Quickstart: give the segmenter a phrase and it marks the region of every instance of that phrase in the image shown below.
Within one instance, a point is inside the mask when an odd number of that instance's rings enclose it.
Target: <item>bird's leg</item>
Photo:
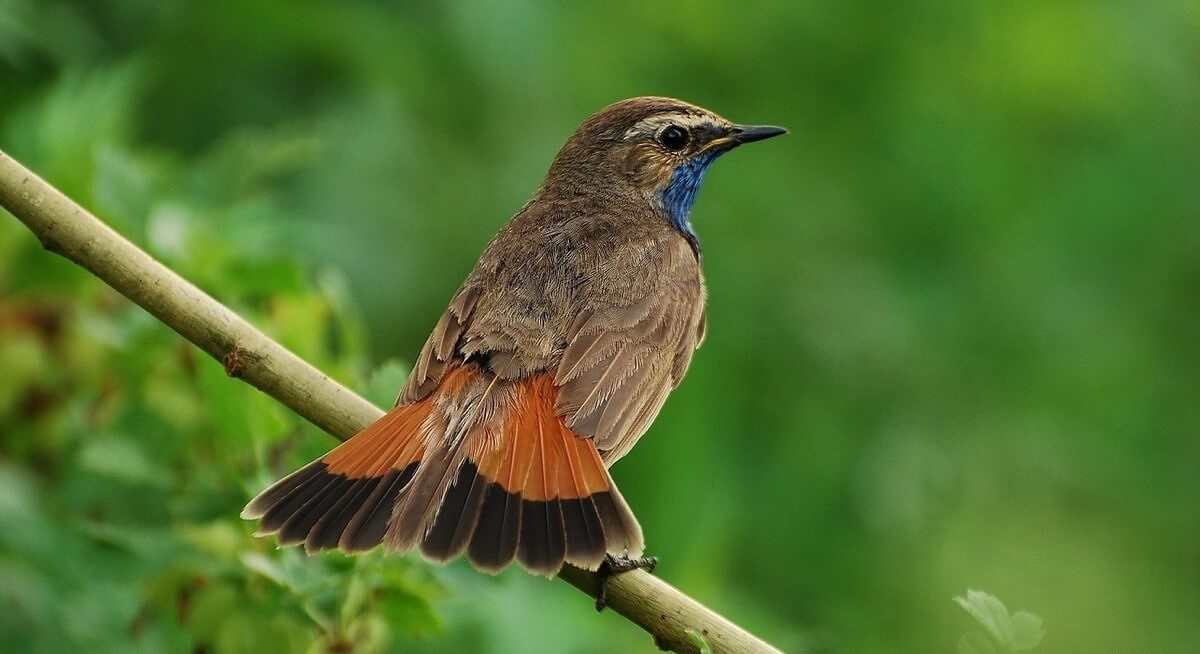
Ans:
[[[617,575],[637,569],[644,569],[648,572],[653,572],[658,562],[657,557],[644,557],[633,559],[626,556],[616,557],[607,553],[596,572],[598,583],[596,602],[596,611],[603,611],[607,603],[607,586],[611,578]]]

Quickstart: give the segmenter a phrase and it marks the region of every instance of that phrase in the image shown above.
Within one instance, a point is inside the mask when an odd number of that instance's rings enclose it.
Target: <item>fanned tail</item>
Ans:
[[[391,551],[406,552],[418,547],[427,558],[445,562],[466,551],[475,568],[497,573],[515,559],[532,573],[554,575],[564,562],[594,570],[608,553],[639,556],[643,548],[642,530],[609,475],[593,441],[576,435],[554,411],[558,390],[549,374],[499,384],[483,371],[471,365],[459,367],[427,399],[397,407],[333,451],[261,492],[247,507],[242,517],[260,519],[260,534],[276,533],[281,545],[303,543],[308,552],[334,548],[356,553],[383,543]]]
[[[426,448],[420,432],[430,413],[431,405],[416,403],[395,408],[377,421],[324,456],[279,481],[255,497],[242,512],[243,518],[260,520],[258,535],[276,534],[280,545],[303,544],[308,552],[336,548],[349,552],[361,552],[372,548],[382,541],[397,495],[414,477]]]

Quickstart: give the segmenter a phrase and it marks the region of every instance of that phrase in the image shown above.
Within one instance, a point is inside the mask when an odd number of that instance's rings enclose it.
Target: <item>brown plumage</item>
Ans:
[[[243,514],[260,520],[260,533],[276,533],[281,545],[303,543],[308,551],[337,548],[354,553],[380,545],[401,552],[417,548],[429,558],[444,562],[465,551],[476,568],[497,572],[515,559],[531,572],[554,575],[564,562],[594,570],[607,554],[639,556],[643,548],[642,530],[606,470],[643,436],[671,390],[679,383],[705,333],[704,290],[698,243],[687,217],[705,167],[721,153],[743,143],[783,133],[779,128],[737,126],[699,107],[668,98],[637,98],[610,105],[585,121],[558,154],[538,192],[493,239],[435,327],[394,407],[387,415],[329,453],[260,493]]]

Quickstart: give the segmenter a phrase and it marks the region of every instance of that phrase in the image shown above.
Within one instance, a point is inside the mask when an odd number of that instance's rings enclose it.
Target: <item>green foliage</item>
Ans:
[[[983,633],[976,631],[964,636],[960,641],[959,654],[994,654],[998,651],[1013,652],[1033,649],[1039,644],[1043,636],[1042,621],[1038,616],[1024,610],[1011,614],[999,599],[983,591],[969,589],[964,597],[955,597],[954,601],[976,620],[983,629]]]
[[[0,0],[0,145],[140,244],[338,379],[387,406],[440,311],[490,236],[529,196],[563,138],[587,113],[614,99],[652,92],[692,99],[739,121],[784,124],[792,134],[730,155],[714,167],[694,211],[710,287],[709,338],[648,436],[613,471],[668,579],[788,651],[934,652],[952,649],[963,615],[944,599],[971,582],[1039,608],[1053,651],[1189,652],[1200,639],[1200,486],[1195,465],[1200,424],[1200,312],[1196,312],[1200,149],[1200,4],[1187,0],[1148,3],[1014,2],[687,3],[543,3],[514,6],[473,2],[383,3]],[[604,652],[648,649],[646,636],[557,583],[403,559],[305,557],[253,538],[236,514],[252,493],[333,443],[73,267],[42,251],[14,220],[0,216],[0,641],[22,651],[309,650],[353,640],[363,648],[411,652]]]

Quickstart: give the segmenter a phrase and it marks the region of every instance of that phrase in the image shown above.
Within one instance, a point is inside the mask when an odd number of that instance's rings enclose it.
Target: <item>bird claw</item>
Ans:
[[[642,569],[652,573],[658,563],[658,558],[653,556],[634,559],[624,556],[616,557],[607,553],[596,572],[598,583],[595,607],[599,613],[607,606],[607,587],[610,580],[614,576],[638,569]]]

